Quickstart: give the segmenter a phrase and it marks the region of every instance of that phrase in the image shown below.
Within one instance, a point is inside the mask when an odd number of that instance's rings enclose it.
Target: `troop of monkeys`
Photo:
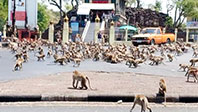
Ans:
[[[189,81],[190,76],[194,77],[194,81],[198,83],[198,69],[195,65],[198,61],[197,54],[198,56],[198,46],[196,45],[187,44],[178,42],[173,44],[166,44],[159,46],[154,45],[152,46],[140,46],[142,47],[131,46],[128,48],[125,44],[121,45],[105,47],[100,44],[96,43],[92,43],[76,42],[78,43],[71,42],[60,45],[56,43],[49,43],[48,41],[40,39],[36,41],[26,41],[10,40],[9,47],[14,54],[15,52],[16,63],[13,70],[14,71],[22,69],[22,65],[24,62],[28,62],[29,57],[27,52],[34,52],[36,57],[37,57],[37,61],[45,60],[45,57],[49,57],[53,56],[54,60],[54,63],[58,63],[62,65],[69,63],[71,61],[75,62],[73,66],[79,66],[81,62],[86,59],[92,59],[95,61],[103,60],[110,63],[122,63],[124,60],[129,67],[138,67],[139,64],[144,63],[148,60],[150,61],[149,65],[153,66],[154,65],[164,64],[163,60],[167,59],[171,62],[178,56],[184,53],[188,52],[188,48],[192,46],[193,52],[193,57],[195,57],[188,62],[192,63],[190,65],[186,64],[179,64],[180,68],[178,69],[183,69],[183,71],[186,71],[187,81]],[[90,87],[90,81],[88,77],[78,71],[74,71],[72,84],[73,88],[77,89],[80,82],[81,87],[80,85],[79,89],[88,89],[87,82],[88,82],[90,90],[95,90]],[[147,108],[151,112],[152,112],[151,108],[148,105],[148,99],[143,95],[137,95],[134,100],[134,104],[131,109],[131,112],[137,103],[141,106],[141,112],[145,112]],[[164,102],[166,102],[166,84],[164,79],[160,79],[159,86],[159,95],[164,96]],[[47,46],[48,50],[46,54],[44,53],[43,46]],[[156,55],[156,52],[160,52],[160,55]]]

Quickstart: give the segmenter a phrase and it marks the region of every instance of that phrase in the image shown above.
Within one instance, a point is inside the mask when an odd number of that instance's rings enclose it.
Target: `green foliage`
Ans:
[[[5,2],[4,0],[0,0],[0,31],[4,30],[3,29],[3,27],[6,23],[8,16],[8,6]]]
[[[47,6],[46,6],[42,4],[38,4],[38,24],[40,31],[43,31],[48,28],[49,20],[50,22],[50,17],[47,12]]]
[[[160,11],[162,10],[161,3],[161,1],[157,0],[156,0],[155,4],[154,9],[159,12]]]
[[[70,11],[71,9],[72,11],[72,5],[71,5],[68,3],[66,3],[65,8],[66,8],[66,12]]]
[[[157,0],[156,0],[155,5],[151,4],[148,5],[148,7],[152,10],[154,10],[158,12],[162,10],[161,1]]]
[[[173,19],[169,16],[165,18],[167,19],[166,20],[165,25],[168,27],[173,27]]]
[[[176,5],[175,12],[174,27],[181,27],[182,24],[186,17],[193,17],[198,18],[198,12],[197,14],[198,8],[198,0],[173,0],[173,1]],[[178,16],[176,15],[179,14]]]

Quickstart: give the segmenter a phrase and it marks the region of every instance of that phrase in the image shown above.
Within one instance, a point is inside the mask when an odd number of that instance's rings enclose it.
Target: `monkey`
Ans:
[[[23,52],[22,57],[23,55],[24,62],[27,62],[29,57],[27,51]]]
[[[128,58],[126,62],[126,65],[129,65],[129,69],[132,65],[136,68],[138,65],[138,63],[134,60],[136,59]]]
[[[193,53],[192,57],[197,57],[198,55],[198,51],[195,50]]]
[[[167,54],[167,56],[170,62],[174,61],[173,60],[173,58],[174,56],[170,54]]]
[[[15,54],[16,61],[17,60],[22,57],[22,53],[19,53]]]
[[[187,75],[187,82],[189,82],[189,77],[192,76],[194,77],[194,82],[198,82],[198,69],[193,69],[189,70],[189,71]]]
[[[100,59],[100,53],[98,52],[97,51],[94,55],[93,60],[95,61],[99,61]]]
[[[52,50],[50,48],[47,53],[47,57],[51,57],[52,53]]]
[[[22,64],[24,61],[24,59],[22,58],[18,58],[14,67],[13,71],[20,70],[22,69]]]
[[[194,58],[190,60],[191,65],[189,66],[195,66],[195,63],[198,62],[198,58]]]
[[[73,70],[73,80],[72,84],[73,88],[76,88],[74,89],[78,88],[78,82],[81,82],[81,86],[80,89],[83,89],[83,87],[86,91],[88,88],[86,84],[86,81],[88,81],[89,88],[92,90],[93,90],[90,85],[90,81],[88,77],[85,75],[75,70],[74,72]],[[75,84],[76,82],[76,86]]]
[[[44,61],[45,54],[41,54],[37,56],[38,60],[36,61],[40,61],[42,59]]]
[[[159,92],[158,93],[159,95],[164,97],[164,103],[166,103],[166,94],[167,90],[165,80],[164,79],[160,79],[159,86]]]
[[[150,57],[151,62],[148,64],[153,66],[154,64],[157,65],[161,64],[161,63],[165,64],[163,62],[164,58],[160,56],[152,56],[154,57]]]
[[[64,65],[65,62],[67,65],[66,58],[65,57],[61,57],[59,58],[58,58],[53,62],[57,63],[57,62],[61,64],[59,65]]]
[[[78,68],[80,66],[81,60],[80,58],[75,58],[73,59],[74,63],[73,67],[75,67],[77,65]]]
[[[198,68],[193,66],[189,66],[187,71],[185,75],[186,76],[191,72],[189,71],[194,71],[198,69]]]
[[[184,64],[179,64],[180,67],[179,70],[183,69],[183,72],[185,72],[187,68],[188,70],[189,66],[190,65]]]
[[[147,108],[149,111],[150,112],[152,112],[151,108],[149,107],[149,103],[147,98],[143,95],[136,95],[135,100],[134,98],[134,103],[130,111],[131,112],[132,112],[132,111],[137,103],[139,105],[141,106],[141,112],[145,112]]]

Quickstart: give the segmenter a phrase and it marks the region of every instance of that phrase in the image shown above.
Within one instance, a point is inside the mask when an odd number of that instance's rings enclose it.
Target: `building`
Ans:
[[[98,9],[93,9],[95,10],[94,13],[96,13],[98,11],[111,10],[115,11],[115,15],[117,16],[117,21],[118,19],[122,21],[120,22],[126,21],[125,12],[125,4],[126,0],[82,0],[83,4],[80,5],[83,5],[84,3],[91,4],[96,4],[101,5]],[[106,6],[101,6],[104,4],[108,5],[109,3],[109,6],[105,7]],[[115,5],[114,6],[114,7],[113,9],[111,4]]]
[[[190,41],[194,41],[197,42],[198,38],[198,19],[197,18],[187,17],[186,30],[186,40]]]

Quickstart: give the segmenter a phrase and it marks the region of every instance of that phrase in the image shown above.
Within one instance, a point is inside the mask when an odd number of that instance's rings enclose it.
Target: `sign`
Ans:
[[[92,0],[92,3],[108,3],[110,1],[108,0]]]
[[[196,21],[190,21],[192,22],[187,22],[186,26],[189,27],[198,27],[198,22]]]
[[[78,32],[79,30],[79,23],[77,22],[72,22],[71,25],[72,32],[75,31],[73,32]]]

